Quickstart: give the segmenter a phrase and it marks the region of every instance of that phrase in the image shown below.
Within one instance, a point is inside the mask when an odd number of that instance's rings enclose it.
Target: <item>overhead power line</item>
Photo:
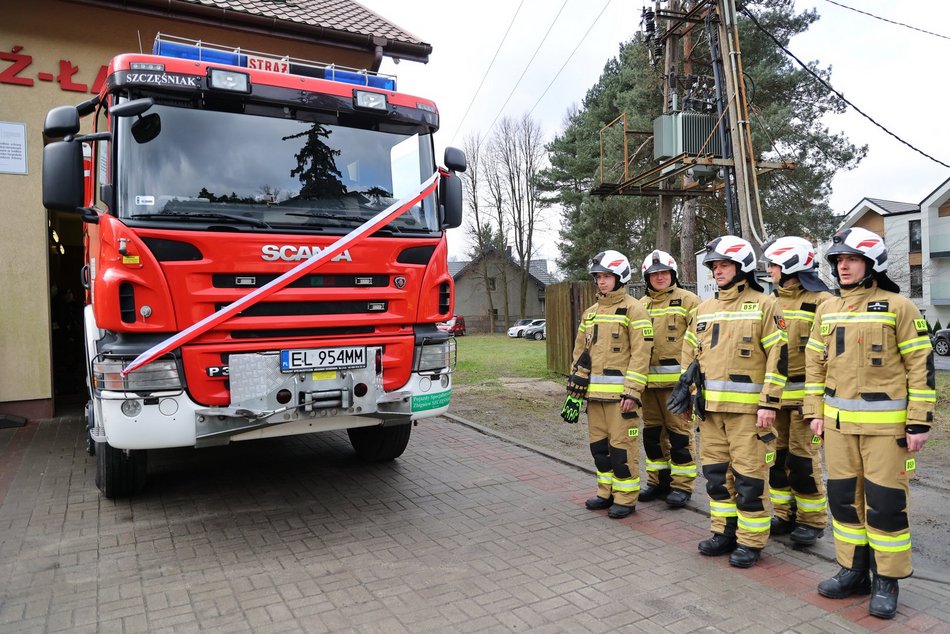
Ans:
[[[509,102],[537,55],[564,9],[568,0],[564,1],[548,28],[544,36],[529,60],[515,85],[509,93],[505,101],[492,121],[492,122],[485,132],[486,136],[490,133],[493,127]]]
[[[497,58],[500,51],[505,42],[518,15],[525,1],[521,0],[516,11],[510,21],[505,33],[496,50],[493,57],[482,78],[460,122],[456,128],[450,143],[454,142],[455,139],[470,111],[472,106],[476,99]]]
[[[804,70],[829,91],[834,94],[842,101],[873,124],[898,141],[917,153],[946,168],[950,168],[950,164],[945,163],[921,150],[903,139],[867,114],[848,99],[817,74],[789,50],[773,35],[760,24],[749,10],[744,8],[742,12],[758,29],[770,39],[787,55],[791,58]]]
[[[892,24],[900,26],[923,33],[937,37],[950,40],[950,37],[900,22],[879,16],[832,0],[824,0],[827,2],[834,5]]]
[[[608,0],[600,12],[588,28],[569,56],[562,65],[550,82],[527,114],[530,116],[564,69],[585,40],[593,28],[605,12],[609,5],[611,0]]]

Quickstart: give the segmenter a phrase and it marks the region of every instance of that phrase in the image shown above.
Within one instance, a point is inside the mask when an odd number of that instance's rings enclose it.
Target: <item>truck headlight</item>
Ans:
[[[457,355],[456,342],[454,338],[449,338],[448,340],[436,343],[424,344],[417,349],[417,359],[415,371],[420,372],[436,372],[445,371],[450,373],[454,371],[456,365]]]
[[[94,388],[98,391],[119,391],[150,392],[168,390],[177,390],[182,388],[182,384],[175,359],[157,360],[131,373],[126,377],[122,377],[120,373],[123,368],[130,363],[132,359],[97,358],[93,363],[93,370]]]

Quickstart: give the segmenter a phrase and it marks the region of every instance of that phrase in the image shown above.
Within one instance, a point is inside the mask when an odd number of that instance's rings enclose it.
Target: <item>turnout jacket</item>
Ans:
[[[654,342],[649,369],[647,386],[651,388],[670,388],[677,382],[682,371],[680,364],[683,337],[696,313],[696,309],[700,302],[696,295],[673,284],[668,288],[658,291],[647,289],[647,294],[640,300],[652,319],[654,335]]]
[[[802,405],[805,393],[805,352],[815,318],[815,314],[818,306],[834,297],[831,293],[823,291],[810,291],[803,288],[796,279],[787,287],[778,287],[773,291],[777,305],[781,309],[788,341],[788,363],[787,382],[782,393],[782,408],[796,408]]]
[[[585,310],[578,328],[573,354],[575,370],[578,361],[585,350],[589,351],[591,362],[590,382],[587,395],[588,399],[600,401],[616,401],[625,395],[640,400],[640,395],[646,384],[653,339],[653,328],[648,314],[639,302],[627,293],[626,286],[606,294],[598,293],[597,303]]]
[[[936,399],[933,353],[926,322],[915,305],[905,297],[879,288],[875,281],[866,286],[841,290],[839,296],[819,306],[806,350],[806,382],[803,416],[808,419],[824,417],[826,427],[832,425],[843,433],[854,434],[904,436],[906,425],[920,426],[922,432],[931,426]]]
[[[781,312],[774,298],[750,287],[747,282],[740,282],[730,288],[718,291],[715,297],[701,303],[683,341],[682,352],[682,365],[685,369],[694,359],[698,359],[704,382],[703,393],[706,411],[740,413],[755,413],[759,408],[778,409],[786,382],[787,366],[787,338],[782,326]]]

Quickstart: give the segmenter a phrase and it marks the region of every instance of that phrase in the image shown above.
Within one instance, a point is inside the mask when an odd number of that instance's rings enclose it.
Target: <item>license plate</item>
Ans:
[[[366,347],[340,347],[336,348],[306,349],[302,350],[282,350],[280,354],[280,367],[282,372],[290,373],[311,370],[331,370],[338,369],[361,368],[366,366]]]

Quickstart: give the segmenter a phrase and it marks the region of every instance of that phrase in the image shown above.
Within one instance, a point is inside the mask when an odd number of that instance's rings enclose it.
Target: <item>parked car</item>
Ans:
[[[437,328],[440,330],[446,331],[455,336],[465,336],[465,320],[463,316],[455,315],[452,318],[445,322],[441,322],[437,324]]]
[[[539,325],[530,325],[524,329],[522,336],[527,339],[533,339],[539,341],[546,338],[546,324],[545,320],[540,320],[544,322]]]
[[[507,333],[509,337],[519,338],[523,336],[525,329],[533,326],[544,325],[545,321],[544,319],[524,319],[517,322],[510,328]]]
[[[945,356],[950,355],[950,328],[945,328],[936,331],[933,336],[933,346],[934,350],[938,355]]]
[[[521,336],[524,328],[529,325],[533,321],[530,319],[519,319],[508,329],[507,334],[510,337],[516,338]]]

